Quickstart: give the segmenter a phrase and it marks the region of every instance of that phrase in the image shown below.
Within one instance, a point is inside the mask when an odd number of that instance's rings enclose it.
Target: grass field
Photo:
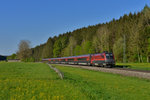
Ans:
[[[64,80],[61,80],[58,76],[54,71],[50,69],[48,65],[41,63],[6,63],[2,62],[1,64],[0,62],[0,100],[54,100],[150,100],[150,80],[141,79],[130,77],[126,77],[119,75],[105,73],[101,72],[91,71],[85,69],[66,67],[56,65],[52,65],[61,70],[64,74]]]
[[[150,72],[150,63],[124,63],[126,64],[122,63],[118,63],[115,65],[122,66],[126,66],[127,68],[141,70],[149,70]]]
[[[73,84],[67,83],[69,82],[62,81],[54,71],[50,69],[48,65],[41,63],[0,63],[0,100],[48,100],[46,99],[53,100],[60,100],[58,99],[65,100],[72,100],[73,97],[75,99],[73,100],[77,100],[81,98],[79,97],[83,97],[83,99],[86,99],[86,96],[83,95],[78,89],[79,88],[74,87]]]
[[[64,67],[55,65],[52,66],[54,66],[61,70],[63,73],[64,71],[65,81],[68,81],[75,86],[81,89],[79,90],[82,91],[86,96],[87,97],[94,100],[97,99],[97,100],[101,99],[108,100],[150,100],[150,81],[148,80],[141,79],[130,77],[126,77],[119,75],[105,73],[101,72],[91,71],[83,69],[75,68]]]

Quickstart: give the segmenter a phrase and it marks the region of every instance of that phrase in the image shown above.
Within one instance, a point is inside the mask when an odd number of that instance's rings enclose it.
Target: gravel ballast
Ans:
[[[56,65],[67,66],[79,68],[91,70],[105,72],[116,74],[124,75],[125,76],[129,76],[141,78],[150,79],[150,72],[138,71],[131,70],[133,71],[129,70],[125,70],[114,68],[108,68],[96,67],[86,66],[72,65],[66,65],[58,64]]]

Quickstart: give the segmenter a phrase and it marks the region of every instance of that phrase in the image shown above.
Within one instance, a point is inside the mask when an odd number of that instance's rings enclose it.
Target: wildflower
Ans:
[[[36,100],[35,96],[34,96],[30,99],[32,100]]]
[[[40,97],[41,99],[44,95],[44,93],[40,93]]]

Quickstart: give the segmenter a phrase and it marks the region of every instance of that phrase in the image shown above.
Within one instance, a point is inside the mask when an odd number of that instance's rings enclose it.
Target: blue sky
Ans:
[[[46,42],[48,38],[68,31],[72,31],[79,28],[85,27],[89,25],[94,25],[99,23],[108,22],[114,18],[117,19],[125,14],[129,14],[130,12],[134,13],[142,10],[146,4],[150,5],[150,1],[148,0],[0,0],[0,54],[5,55],[9,55],[16,52],[17,51],[20,40],[28,40],[31,42],[31,46],[34,47],[37,45],[41,44]]]

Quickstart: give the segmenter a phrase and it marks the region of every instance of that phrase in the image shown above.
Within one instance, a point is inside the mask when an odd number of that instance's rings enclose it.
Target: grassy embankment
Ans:
[[[111,100],[149,100],[150,98],[150,81],[148,80],[140,79],[132,77],[127,77],[119,75],[106,73],[94,71],[90,71],[90,70],[76,68],[66,67],[56,65],[52,65],[54,66],[61,70],[63,73],[64,71],[65,80],[63,81],[66,81],[74,85],[75,87],[80,89],[84,95],[89,98],[95,100],[95,99],[100,100],[98,99]]]
[[[117,63],[116,65],[124,67],[122,66],[125,66],[127,68],[141,70],[146,70],[150,71],[150,63],[124,63],[126,64],[122,63]]]
[[[141,79],[130,77],[126,77],[119,75],[112,74],[87,70],[78,68],[65,67],[61,66],[53,65],[54,66],[61,70],[64,74],[64,80],[60,80],[58,76],[54,71],[50,69],[48,65],[40,63],[0,63],[0,99],[3,100],[15,99],[20,100],[41,100],[52,99],[57,100],[61,99],[62,100],[123,100],[149,100],[150,98],[150,81],[148,80]]]

